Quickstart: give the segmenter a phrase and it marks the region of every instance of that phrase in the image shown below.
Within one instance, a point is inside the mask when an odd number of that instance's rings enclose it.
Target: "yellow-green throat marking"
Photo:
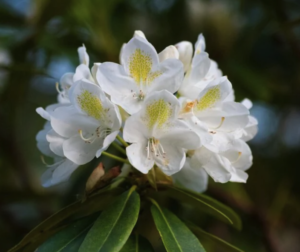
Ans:
[[[162,99],[159,99],[155,101],[147,106],[146,111],[148,122],[148,127],[150,128],[154,128],[152,127],[156,126],[159,128],[163,128],[169,119],[172,113],[172,109],[169,103],[166,101]]]
[[[88,114],[90,116],[96,119],[96,120],[100,120],[101,118],[105,116],[105,108],[104,108],[100,99],[87,90],[84,90],[81,94],[77,96],[77,99],[80,106],[82,110]]]
[[[196,110],[201,111],[205,110],[206,109],[211,108],[221,97],[221,93],[219,85],[214,87],[210,88],[202,98],[199,98],[201,99],[197,101]]]
[[[151,57],[140,49],[136,49],[134,53],[131,55],[129,64],[129,68],[130,74],[137,84],[140,85],[140,84],[147,85],[152,84],[153,80],[160,76],[163,73],[160,71],[151,72],[152,67],[153,63]]]

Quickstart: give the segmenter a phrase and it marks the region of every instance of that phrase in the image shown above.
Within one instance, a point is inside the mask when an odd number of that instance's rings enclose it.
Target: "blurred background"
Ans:
[[[209,219],[205,222],[205,230],[222,238],[248,252],[300,252],[300,160],[300,2],[296,0],[251,0],[216,0],[212,1],[196,0],[63,0],[0,0],[0,220],[0,251],[5,251],[14,245],[31,229],[48,216],[75,199],[82,191],[86,178],[99,161],[93,162],[87,166],[80,167],[68,183],[49,189],[42,188],[40,184],[40,176],[46,169],[36,145],[35,135],[43,128],[44,120],[36,114],[35,109],[55,102],[57,94],[55,84],[65,72],[73,72],[78,64],[77,48],[85,43],[92,62],[118,61],[121,45],[132,37],[134,30],[143,30],[149,40],[159,52],[169,45],[184,40],[195,42],[199,33],[203,33],[207,43],[207,51],[212,59],[217,61],[224,74],[228,76],[235,90],[236,99],[239,101],[246,97],[255,102],[251,112],[259,120],[259,133],[250,143],[254,157],[254,164],[249,171],[250,176],[247,184],[228,183],[223,185],[211,181],[207,193],[233,208],[243,219],[243,230],[239,232],[217,220]],[[223,251],[208,244],[212,252]]]

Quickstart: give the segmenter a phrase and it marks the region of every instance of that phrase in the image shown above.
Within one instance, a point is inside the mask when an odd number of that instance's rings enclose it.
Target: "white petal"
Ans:
[[[154,132],[154,137],[160,140],[161,144],[164,146],[165,144],[182,148],[190,150],[193,150],[199,148],[201,144],[200,138],[195,132],[191,130],[185,122],[178,120],[176,120],[172,122],[172,126],[166,130],[164,130],[160,132]]]
[[[171,46],[173,45],[166,47],[165,49],[158,54],[159,60],[161,62],[167,59],[171,58],[175,59],[179,59],[179,53],[175,46]]]
[[[74,83],[73,79],[74,77],[74,73],[67,73],[63,75],[60,79],[60,84],[63,89],[63,90],[67,91]]]
[[[198,38],[195,44],[195,54],[198,54],[205,51],[206,47],[205,39],[203,35],[204,34],[200,34],[199,33]]]
[[[213,137],[212,136],[209,132],[207,126],[195,116],[187,116],[189,117],[185,117],[184,120],[187,124],[191,130],[192,130],[199,136],[201,141],[201,145],[206,145],[212,142]]]
[[[126,44],[127,43],[123,43],[121,47],[121,48],[119,56],[119,61],[121,65],[124,65],[125,64],[122,59],[122,56],[124,48]]]
[[[52,185],[60,183],[68,180],[72,174],[78,167],[78,165],[67,159],[65,159],[65,161],[57,167],[54,171],[52,175],[51,183]]]
[[[215,61],[211,59],[210,66],[209,70],[205,78],[212,80],[216,78],[221,77],[223,75],[221,70],[219,68],[217,62],[215,62]]]
[[[233,88],[232,90],[229,94],[224,100],[225,101],[223,102],[228,101],[234,102],[235,100],[235,96]]]
[[[141,172],[145,174],[153,167],[154,163],[153,159],[149,159],[147,158],[146,149],[146,140],[142,141],[141,142],[132,144],[126,148],[127,158],[128,156],[129,161],[132,165],[133,166]]]
[[[203,147],[202,147],[195,152],[191,158],[191,166],[194,167],[201,167],[205,169],[206,171],[214,180],[216,182],[224,183],[229,181],[231,177],[231,172],[235,171],[234,170],[231,166],[231,164],[229,160],[225,158],[218,154],[214,153],[207,149]]]
[[[243,141],[248,141],[254,138],[258,131],[258,123],[257,119],[252,116],[249,116],[249,121],[246,127],[244,128],[245,134],[241,139],[245,140]]]
[[[70,99],[72,103],[79,112],[92,118],[95,120],[100,121],[102,120],[106,113],[105,110],[113,107],[99,86],[92,83],[86,80],[80,80],[71,88],[70,93]]]
[[[246,183],[246,182],[248,178],[248,174],[241,170],[238,170],[238,168],[233,174],[232,172],[230,180],[231,182],[235,182]]]
[[[42,174],[41,178],[41,182],[42,186],[47,188],[48,187],[52,186],[53,185],[51,181],[52,179],[52,175],[54,171],[57,168],[55,167],[51,167],[49,168]]]
[[[37,135],[36,136],[37,146],[38,148],[44,155],[52,157],[54,156],[54,154],[51,150],[49,146],[49,143],[46,138],[47,133],[51,130],[51,126],[49,122],[48,121],[45,125],[43,130],[39,131]]]
[[[139,37],[145,39],[146,39],[145,35],[142,31],[138,30],[137,29],[134,33],[134,37]]]
[[[141,120],[139,115],[137,114],[135,114],[131,116],[125,121],[125,123],[123,131],[123,137],[126,142],[133,143],[137,143],[141,141],[143,139],[147,139],[151,136],[150,135],[147,129],[144,124]]]
[[[216,131],[212,133],[211,132],[212,140],[212,141],[208,143],[205,143],[204,146],[211,151],[217,153],[223,152],[227,150],[232,147],[231,142],[232,140],[228,134],[220,131]]]
[[[248,109],[250,110],[252,108],[253,104],[254,103],[250,102],[252,101],[246,98],[240,103],[242,104]]]
[[[231,162],[233,167],[236,169],[244,170],[244,171],[251,167],[252,163],[252,155],[251,150],[247,144],[242,140],[238,139],[234,139],[236,140],[232,140],[232,147],[228,150],[221,154],[225,157]]]
[[[192,64],[190,72],[188,74],[189,79],[190,83],[191,83],[195,84],[203,79],[205,79],[204,78],[208,72],[210,67],[211,61],[209,58],[207,53],[203,52],[195,55],[192,61]]]
[[[99,84],[105,92],[111,96],[111,101],[118,105],[119,105],[130,114],[135,113],[140,107],[138,100],[135,96],[139,91],[138,87],[132,78],[128,77],[123,67],[117,64],[108,62],[101,64],[97,73],[97,80]]]
[[[164,144],[162,143],[165,153],[164,157],[161,155],[157,156],[153,155],[156,164],[166,175],[170,176],[180,171],[184,164],[186,159],[186,157],[185,153],[182,148],[172,145]]]
[[[224,102],[219,110],[207,110],[205,113],[197,114],[197,117],[208,125],[210,129],[214,130],[230,132],[240,128],[244,128],[248,124],[249,120],[249,110],[243,105],[239,103],[233,102]]]
[[[79,135],[78,131],[83,130],[89,132],[93,132],[99,126],[98,122],[85,115],[79,114],[77,110],[72,106],[64,106],[66,107],[61,107],[56,109],[53,113],[51,119],[51,126],[60,136],[68,138],[74,135]]]
[[[121,60],[127,74],[132,76],[132,72],[131,69],[135,66],[131,65],[137,62],[134,62],[132,57],[136,54],[134,53],[139,53],[139,55],[143,55],[143,57],[147,57],[147,62],[142,62],[148,65],[149,62],[152,67],[154,67],[157,65],[159,61],[157,53],[154,47],[145,39],[138,36],[136,36],[131,39],[124,47],[122,51]],[[138,66],[142,67],[146,65],[141,66],[142,65]]]
[[[83,44],[83,46],[78,48],[78,51],[80,63],[85,65],[89,66],[89,55],[88,55],[85,47]]]
[[[182,63],[183,63],[184,67],[184,72],[186,72],[189,68],[191,63],[193,51],[193,47],[191,43],[187,41],[183,41],[175,45],[179,53],[179,58]]]
[[[155,91],[166,90],[172,93],[174,93],[178,90],[182,83],[184,76],[183,66],[180,60],[170,58],[165,60],[161,63],[159,65],[157,69],[154,69],[162,73],[161,75],[154,79],[147,89],[148,94],[149,93]]]
[[[42,108],[43,107],[38,107],[36,110],[37,113],[43,118],[49,121],[50,121],[50,117],[49,113]]]
[[[115,131],[111,133],[107,136],[105,138],[103,142],[103,147],[96,152],[96,156],[97,158],[100,157],[100,156],[103,151],[107,150],[107,149],[110,145],[116,138],[117,134],[118,136],[119,131]]]
[[[91,81],[94,82],[93,78],[91,74],[90,70],[87,65],[83,64],[80,64],[76,69],[73,79],[74,82],[76,82],[83,79],[86,79]]]
[[[92,160],[95,156],[98,149],[102,148],[102,141],[101,139],[97,139],[92,143],[87,143],[78,135],[76,135],[63,142],[63,148],[64,154],[68,159],[77,164],[80,165],[87,163]]]
[[[177,117],[180,109],[180,104],[178,100],[174,95],[164,89],[163,91],[152,92],[145,100],[143,104],[143,107],[140,113],[142,119],[149,129],[150,130],[154,130],[159,129],[168,128],[168,124]]]
[[[68,104],[59,104],[61,103],[52,104],[46,107],[46,112],[48,112],[50,116],[52,115],[55,110],[62,107],[68,106],[70,105],[70,101]]]
[[[229,168],[231,164],[230,164],[229,160],[217,154],[214,154],[208,163],[202,167],[206,170],[206,171],[213,179],[216,182],[224,183],[228,182],[231,178],[233,170],[228,171],[228,167]]]
[[[46,138],[50,145],[49,145],[52,152],[53,152],[57,155],[63,157],[64,155],[62,145],[63,147],[63,143],[66,139],[57,134],[54,130],[50,130],[47,134]]]
[[[195,113],[201,112],[211,108],[220,107],[220,106],[224,100],[232,91],[232,86],[227,77],[220,77],[208,83],[206,87],[199,94],[197,99],[198,103],[195,109]]]
[[[96,77],[98,69],[101,64],[102,63],[94,63],[92,68],[91,69],[92,76],[95,81],[96,79]]]
[[[208,175],[204,169],[200,167],[193,167],[190,165],[190,161],[188,157],[182,169],[177,173],[173,175],[172,176],[174,183],[186,188],[199,193],[203,192],[207,189],[208,181]]]

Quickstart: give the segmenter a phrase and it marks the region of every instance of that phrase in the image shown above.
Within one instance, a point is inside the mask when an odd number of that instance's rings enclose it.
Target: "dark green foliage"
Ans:
[[[96,251],[104,252],[108,251],[113,252],[121,251],[120,250],[126,242],[132,231],[137,221],[139,213],[140,205],[140,201],[139,196],[134,190],[130,190],[124,193],[109,207],[103,211],[92,227],[88,233],[79,250],[79,252],[98,252]]]
[[[167,209],[161,207],[154,201],[151,207],[151,212],[156,226],[163,241],[165,247],[168,252],[206,252],[202,246],[199,241],[195,236],[179,218]]]

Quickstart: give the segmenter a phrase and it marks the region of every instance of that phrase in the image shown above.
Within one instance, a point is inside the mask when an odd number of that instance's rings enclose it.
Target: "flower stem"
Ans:
[[[118,135],[117,134],[117,138],[126,148],[128,145],[124,140],[123,138]]]
[[[102,154],[106,156],[121,162],[125,163],[130,164],[130,163],[127,159],[121,158],[115,155],[111,154],[107,152],[102,152]]]
[[[115,142],[113,142],[112,145],[118,150],[124,154],[126,154],[126,152],[120,145]]]

